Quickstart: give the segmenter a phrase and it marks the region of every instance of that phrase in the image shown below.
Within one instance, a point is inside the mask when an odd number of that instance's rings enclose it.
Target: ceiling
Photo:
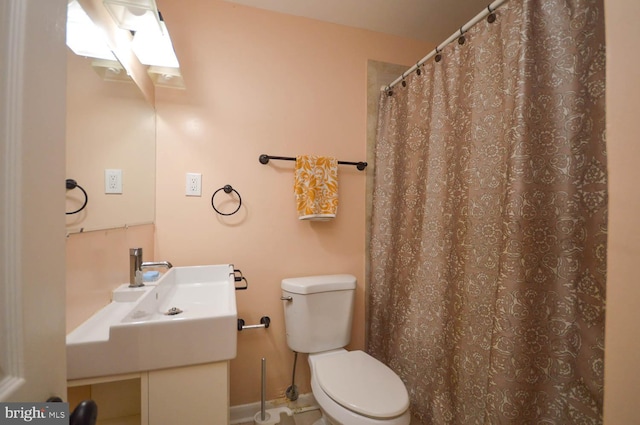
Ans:
[[[490,4],[491,0],[225,0],[230,2],[272,11],[324,21],[427,41],[438,44],[446,39]]]

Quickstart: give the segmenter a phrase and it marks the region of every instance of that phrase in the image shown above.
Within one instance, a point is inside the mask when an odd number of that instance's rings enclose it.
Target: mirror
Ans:
[[[155,110],[145,99],[142,93],[116,61],[109,66],[94,59],[75,55],[71,50],[67,48],[67,85],[66,178],[75,180],[87,193],[88,201],[86,207],[76,214],[67,215],[67,233],[73,233],[153,223],[155,214]],[[106,185],[105,170],[121,170],[122,180],[122,193],[105,193]],[[77,188],[66,190],[66,212],[77,211],[85,201],[83,190]]]

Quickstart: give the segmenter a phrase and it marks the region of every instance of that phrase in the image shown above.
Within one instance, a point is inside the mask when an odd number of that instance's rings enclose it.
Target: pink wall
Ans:
[[[638,326],[640,322],[640,310],[637,305],[640,298],[640,287],[638,279],[638,260],[640,256],[640,226],[638,216],[640,209],[640,194],[637,186],[640,179],[640,144],[638,140],[640,129],[638,114],[640,107],[640,58],[635,41],[640,37],[640,3],[636,0],[605,0],[607,56],[607,145],[609,161],[609,215],[607,303],[605,350],[605,390],[604,423],[608,425],[623,424],[627,425],[640,424],[638,405],[640,390],[640,333]]]
[[[169,28],[187,88],[183,91],[161,89],[156,92],[157,126],[156,256],[177,265],[232,263],[249,279],[249,290],[237,292],[238,313],[249,324],[257,323],[262,315],[270,316],[273,324],[269,330],[247,330],[239,334],[237,358],[231,364],[231,405],[237,405],[260,400],[260,357],[268,358],[268,399],[280,398],[291,381],[292,355],[286,344],[279,284],[282,278],[316,274],[349,273],[356,275],[358,283],[352,348],[364,348],[365,190],[367,174],[353,167],[339,166],[339,211],[335,221],[322,223],[300,222],[296,216],[293,193],[293,162],[274,161],[264,166],[257,161],[260,154],[291,156],[299,154],[331,155],[343,160],[366,160],[367,59],[412,65],[432,48],[430,44],[211,0],[161,0],[157,2]],[[211,207],[211,193],[229,183],[242,194],[243,206],[235,216],[221,217]],[[203,175],[203,196],[198,198],[184,196],[186,172],[197,172]],[[299,358],[296,379],[301,392],[310,392],[306,356]],[[230,211],[236,207],[223,192],[215,198],[221,210]]]

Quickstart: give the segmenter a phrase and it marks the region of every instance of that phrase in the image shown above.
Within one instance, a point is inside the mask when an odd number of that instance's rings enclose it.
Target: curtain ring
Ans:
[[[419,77],[421,74],[421,70],[419,60],[416,64],[416,73]]]
[[[403,71],[402,76],[402,87],[406,87],[407,85],[406,81],[405,80],[405,76]]]
[[[441,52],[442,51],[437,48],[439,47],[436,47],[435,50],[436,51],[435,60],[436,62],[440,62],[442,58]]]
[[[388,96],[392,96],[393,94],[393,92],[390,86],[387,86],[385,91],[387,95]]]
[[[459,45],[463,45],[465,43],[466,39],[464,35],[463,27],[461,27],[460,30],[460,35],[458,39],[458,43]]]
[[[495,22],[496,19],[495,10],[491,10],[490,5],[488,5],[487,8],[489,12],[487,19],[488,22],[491,23]]]

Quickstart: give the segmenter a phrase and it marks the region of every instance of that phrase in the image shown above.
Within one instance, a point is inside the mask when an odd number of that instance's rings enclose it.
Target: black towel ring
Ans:
[[[72,179],[66,179],[66,184],[65,182],[66,188],[67,190],[71,190],[77,188],[78,188],[83,192],[85,199],[83,205],[78,209],[74,211],[70,212],[65,212],[66,215],[70,215],[78,213],[83,210],[86,206],[88,202],[88,196],[86,191],[79,185],[78,185],[76,181]]]
[[[221,188],[220,188],[213,193],[211,200],[211,204],[214,210],[219,214],[225,216],[229,216],[234,214],[238,212],[242,204],[242,199],[238,191],[232,188],[232,186],[228,184]],[[214,199],[217,193],[222,190],[228,194],[234,191],[238,198],[238,202],[239,200],[238,207],[232,212],[228,213],[224,213],[218,210],[214,204]]]

